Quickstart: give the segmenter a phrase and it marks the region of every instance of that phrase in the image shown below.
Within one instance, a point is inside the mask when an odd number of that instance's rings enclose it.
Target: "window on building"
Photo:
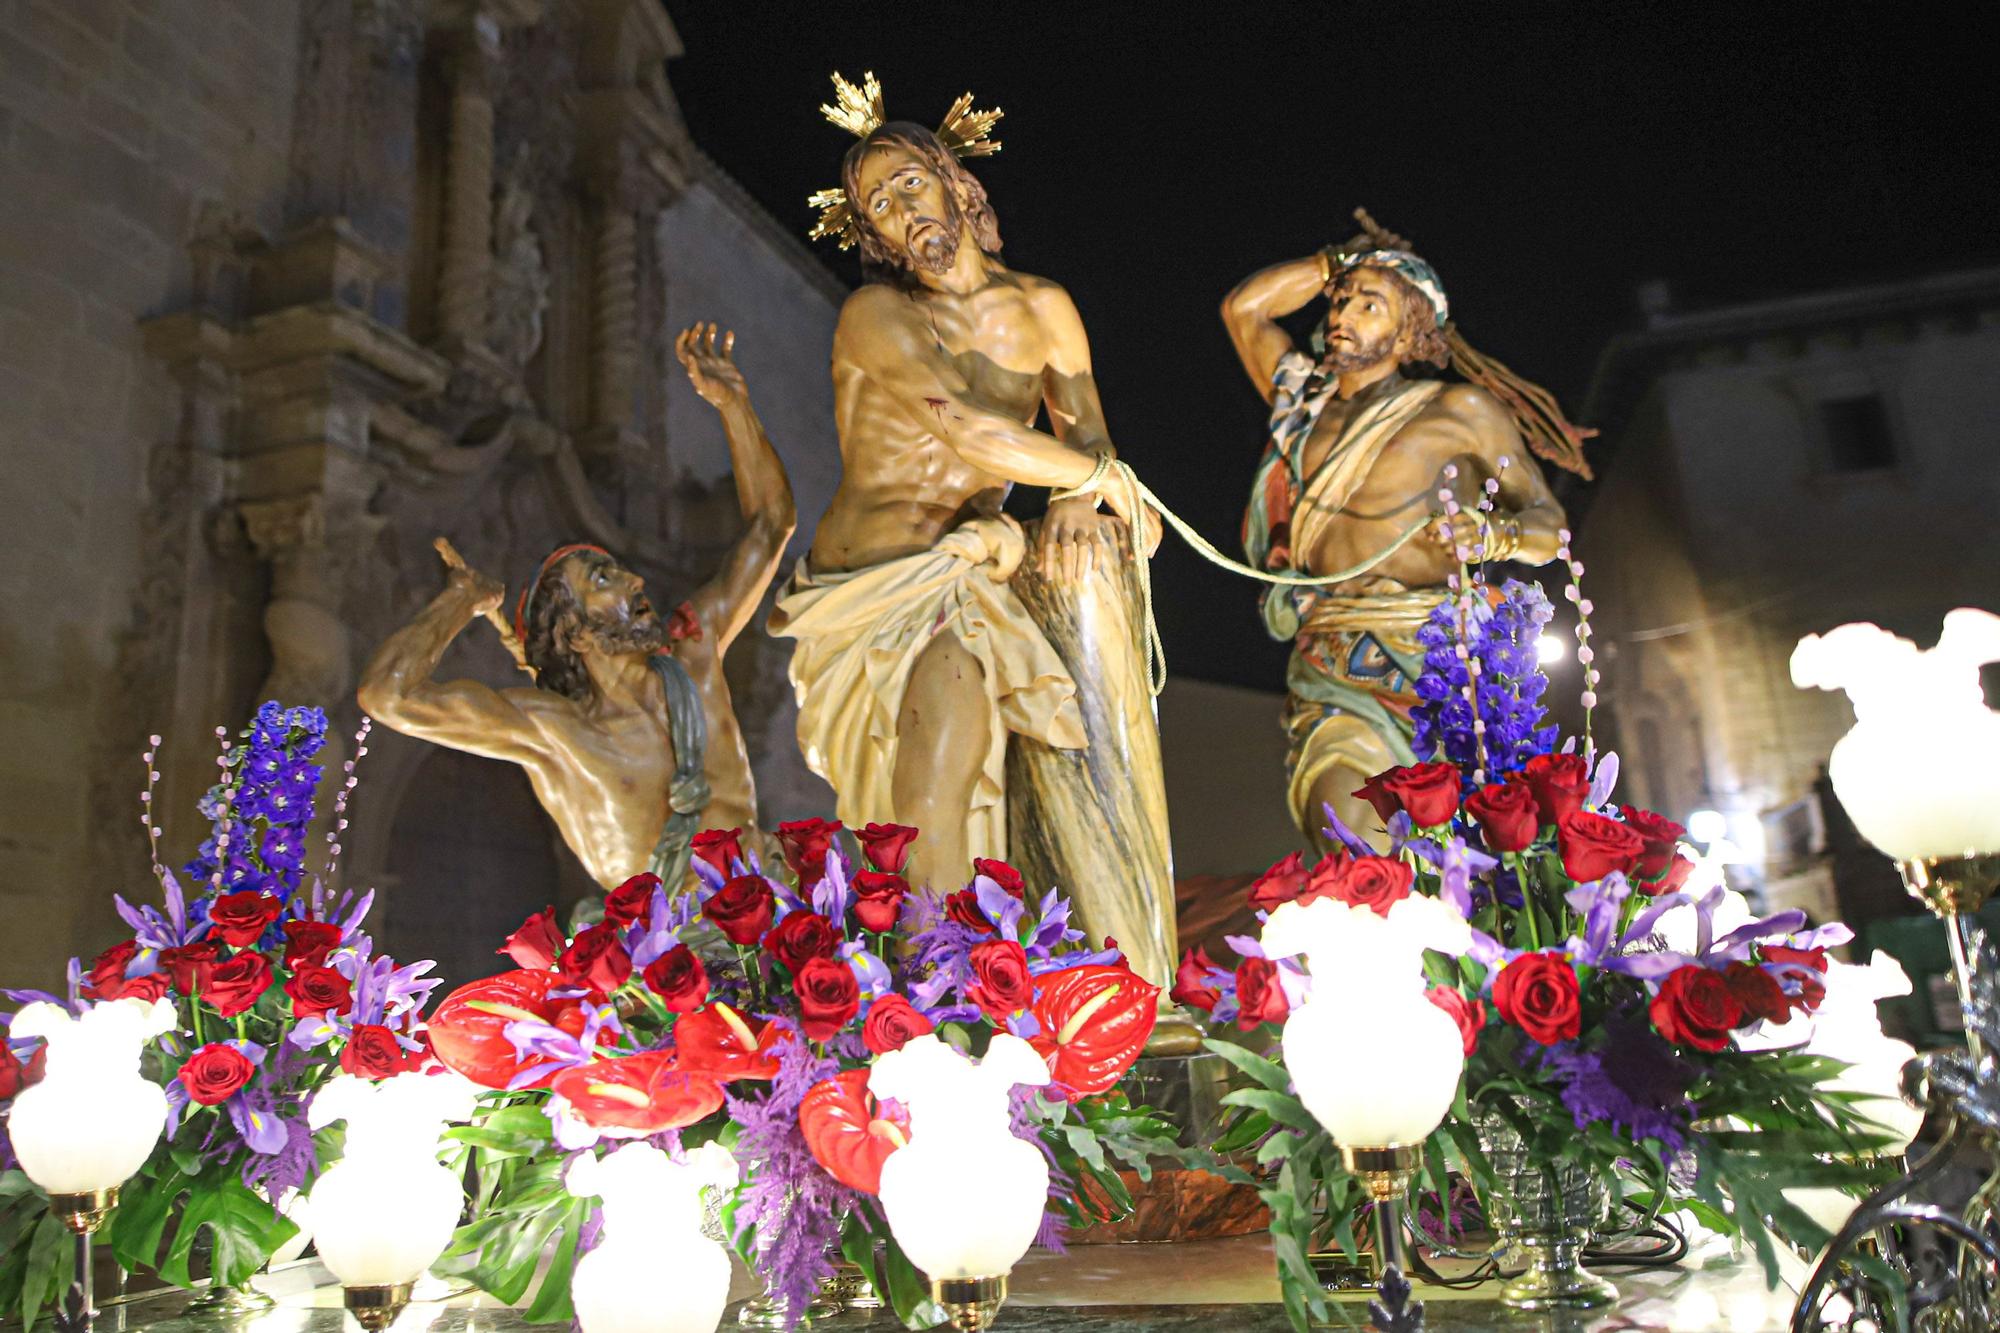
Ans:
[[[1880,394],[1871,392],[1819,400],[1819,412],[1831,470],[1838,472],[1866,472],[1892,469],[1898,460],[1888,412]]]

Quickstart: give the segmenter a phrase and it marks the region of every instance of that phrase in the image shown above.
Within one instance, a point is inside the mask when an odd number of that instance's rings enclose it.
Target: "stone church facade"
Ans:
[[[738,524],[721,430],[670,356],[674,332],[697,319],[734,327],[751,389],[808,517],[824,510],[839,471],[825,358],[842,287],[691,143],[667,78],[680,41],[655,0],[0,0],[0,440],[11,477],[0,664],[0,972],[12,985],[54,982],[64,960],[114,940],[109,894],[150,895],[137,803],[146,734],[159,731],[164,855],[177,862],[202,834],[191,808],[214,773],[214,725],[236,725],[261,698],[322,705],[351,734],[355,673],[375,644],[432,596],[442,580],[431,538],[448,535],[472,564],[516,586],[554,544],[585,539],[620,552],[670,605],[707,572]],[[486,952],[525,912],[581,891],[583,878],[515,770],[375,731],[344,841],[346,882],[379,889],[378,938],[400,957],[437,956],[445,976],[477,975]],[[732,654],[731,675],[768,816],[825,812],[831,797],[797,758],[783,646],[753,633]],[[472,625],[440,670],[508,685],[513,668],[493,634]]]

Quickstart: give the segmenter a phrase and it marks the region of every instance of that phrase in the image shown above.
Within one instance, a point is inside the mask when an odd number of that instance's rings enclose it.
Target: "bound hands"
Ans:
[[[465,599],[470,617],[491,616],[498,612],[505,599],[504,585],[470,568],[448,539],[439,536],[433,543],[448,570],[447,590]]]
[[[1112,515],[1097,512],[1094,495],[1051,501],[1041,527],[1039,561],[1042,576],[1051,583],[1075,585],[1092,576],[1101,558],[1108,560],[1125,546],[1124,526]]]
[[[719,348],[717,326],[711,322],[692,325],[681,333],[675,342],[675,351],[698,394],[718,410],[747,400],[747,384],[740,369],[733,360],[734,332],[730,331],[722,333]]]

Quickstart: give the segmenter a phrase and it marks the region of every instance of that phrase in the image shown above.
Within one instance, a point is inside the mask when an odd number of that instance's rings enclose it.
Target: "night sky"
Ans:
[[[1085,318],[1113,440],[1160,496],[1231,553],[1261,438],[1262,404],[1234,359],[1216,311],[1224,291],[1253,270],[1351,235],[1350,210],[1361,204],[1436,264],[1469,342],[1551,388],[1576,412],[1608,338],[1637,324],[1634,285],[1664,277],[1685,309],[2000,261],[2000,147],[1976,129],[1994,109],[1989,36],[1940,26],[1922,9],[1836,5],[1664,6],[1632,19],[1623,6],[921,5],[690,3],[667,4],[688,51],[668,72],[695,139],[785,225],[808,228],[807,194],[835,183],[848,136],[818,118],[831,70],[882,77],[890,116],[934,124],[959,91],[1004,108],[1002,154],[973,164],[997,208],[1008,264],[1066,285]],[[1252,586],[1207,567],[1170,536],[1154,569],[1163,631],[1175,673],[1280,689],[1286,648],[1264,638]],[[829,266],[852,282],[859,267],[826,245]]]

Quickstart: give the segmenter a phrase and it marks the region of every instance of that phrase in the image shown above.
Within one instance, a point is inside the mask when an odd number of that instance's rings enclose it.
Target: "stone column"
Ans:
[[[450,117],[444,208],[444,229],[437,304],[440,339],[450,347],[477,347],[485,344],[492,259],[493,119],[492,93],[500,50],[500,28],[494,17],[476,10],[456,33],[449,59]]]
[[[606,436],[614,438],[632,427],[636,367],[638,362],[637,297],[638,270],[637,224],[627,191],[614,187],[602,194],[595,226],[592,293],[593,301],[592,355],[594,374],[592,389],[592,425]]]

